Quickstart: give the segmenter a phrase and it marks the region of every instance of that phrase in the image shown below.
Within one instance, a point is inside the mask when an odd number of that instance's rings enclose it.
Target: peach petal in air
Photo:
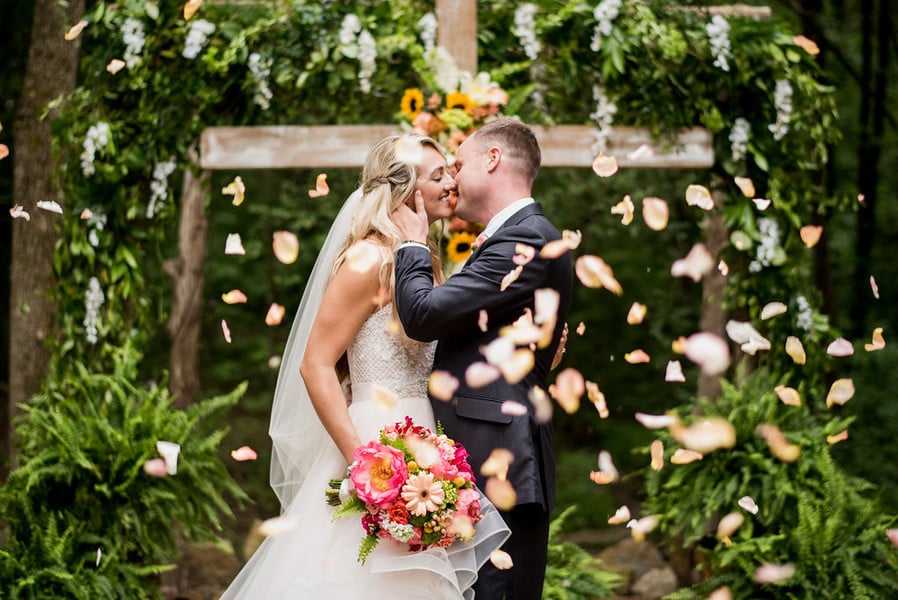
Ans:
[[[295,516],[291,515],[289,516],[282,516],[270,518],[264,521],[259,525],[258,530],[259,534],[265,537],[276,537],[293,530],[298,526],[300,520]]]
[[[498,365],[500,371],[507,382],[513,385],[521,381],[533,368],[535,364],[535,357],[533,351],[526,348],[522,348],[514,351],[511,357]]]
[[[737,502],[738,506],[750,513],[755,515],[759,512],[759,508],[753,498],[749,496],[742,496]]]
[[[17,204],[8,210],[12,218],[22,218],[26,221],[30,221],[30,214],[20,205]]]
[[[488,477],[496,477],[500,479],[505,479],[507,474],[510,463],[514,461],[514,456],[512,452],[505,448],[494,448],[481,467],[481,474]]]
[[[242,243],[241,237],[239,233],[233,233],[227,235],[224,253],[227,255],[245,255],[245,249]]]
[[[718,375],[726,371],[730,363],[729,347],[724,340],[715,334],[708,332],[700,332],[689,336],[686,341],[684,350],[687,357],[700,366],[702,371],[705,375],[712,376]]]
[[[2,160],[9,156],[10,153],[9,148],[6,144],[0,144],[0,160]]]
[[[378,384],[373,384],[373,400],[377,408],[385,412],[392,410],[396,405],[398,401],[398,396],[392,391]]]
[[[671,349],[674,353],[681,354],[686,354],[687,340],[685,336],[681,336],[671,342]]]
[[[88,25],[88,21],[82,19],[77,23],[70,28],[64,35],[64,41],[71,41],[77,38],[80,34],[86,27]]]
[[[875,278],[872,274],[870,277],[870,284],[871,290],[875,298],[879,299],[880,295],[879,294],[879,289]]]
[[[501,510],[511,510],[515,505],[517,497],[513,485],[505,479],[501,479],[497,477],[489,477],[486,482],[484,492],[487,497],[495,507]]]
[[[113,58],[106,66],[106,71],[113,75],[117,74],[117,73],[123,69],[126,65],[125,61],[117,58]]]
[[[703,459],[703,455],[699,452],[693,450],[680,448],[676,450],[670,458],[671,464],[680,465],[685,465]]]
[[[676,360],[670,360],[667,364],[665,374],[665,382],[684,382],[686,381],[680,361]]]
[[[609,291],[617,295],[622,295],[623,291],[622,287],[619,282],[615,279],[612,268],[600,257],[593,255],[582,255],[576,260],[575,267],[575,271],[578,278],[584,286],[591,288],[599,288],[603,287]]]
[[[719,521],[716,532],[716,537],[725,543],[726,543],[733,534],[743,525],[745,518],[743,514],[738,512],[731,512],[726,515]]]
[[[471,364],[466,368],[465,375],[465,381],[469,387],[476,388],[485,386],[497,380],[501,375],[500,370],[496,367],[485,362],[478,361]]]
[[[765,584],[770,583],[778,583],[789,579],[794,576],[796,570],[795,565],[790,563],[782,564],[765,563],[756,570],[752,578],[757,583]]]
[[[885,346],[885,341],[882,334],[883,329],[882,327],[878,327],[873,330],[871,343],[863,345],[867,352],[882,350]]]
[[[523,266],[519,265],[513,269],[507,274],[503,278],[500,284],[500,291],[504,291],[513,283],[518,279],[523,270]]]
[[[297,237],[294,233],[287,231],[277,231],[273,233],[272,245],[275,256],[281,263],[289,265],[293,263],[297,260],[299,252],[299,241]]]
[[[732,593],[728,587],[724,586],[716,589],[708,596],[708,600],[732,600]]]
[[[642,202],[642,216],[644,221],[649,228],[654,231],[663,231],[667,226],[669,222],[669,208],[666,201],[657,197],[645,197]]]
[[[666,428],[677,425],[679,423],[679,419],[674,415],[667,414],[657,415],[635,412],[635,419],[648,429],[659,429]]]
[[[181,447],[178,443],[162,440],[158,440],[155,445],[156,449],[165,461],[166,471],[168,475],[173,475],[177,474],[178,464],[178,459]]]
[[[234,289],[229,291],[221,296],[223,302],[227,304],[231,304],[246,303],[248,299],[246,295],[242,291],[238,289]]]
[[[225,341],[229,344],[232,342],[231,333],[228,325],[226,320],[222,319],[221,322],[221,327]]]
[[[812,248],[818,243],[822,234],[823,228],[820,226],[807,225],[800,228],[800,237],[807,248]]]
[[[63,208],[55,201],[52,200],[48,201],[38,201],[35,205],[40,209],[59,214],[63,214]]]
[[[189,20],[196,13],[203,1],[204,0],[187,0],[183,8],[183,15],[185,20]]]
[[[791,406],[801,406],[802,402],[799,392],[794,388],[782,385],[776,385],[774,390],[779,399],[783,404]]]
[[[582,322],[579,322],[577,327],[575,331],[578,335],[583,336],[586,330],[586,326],[584,322],[580,321]]]
[[[515,247],[515,255],[512,260],[517,266],[523,266],[532,261],[536,254],[536,251],[534,247],[527,244],[517,243]]]
[[[316,188],[308,191],[309,198],[315,198],[327,195],[330,191],[327,182],[327,174],[322,173],[317,175],[316,180]]]
[[[836,434],[827,436],[826,439],[827,443],[831,445],[847,440],[850,434],[847,429]]]
[[[829,344],[826,351],[829,355],[837,357],[846,357],[854,354],[854,349],[852,344],[846,338],[838,338]]]
[[[734,181],[741,192],[746,198],[752,198],[755,194],[755,187],[751,179],[747,177],[740,177],[738,176],[734,178]]]
[[[514,416],[524,416],[528,414],[528,410],[526,406],[516,401],[510,400],[506,400],[501,405],[500,410],[502,414]]]
[[[730,339],[740,345],[743,352],[753,356],[760,350],[769,350],[771,347],[771,343],[768,339],[763,337],[750,323],[732,320],[726,323],[725,330]]]
[[[549,321],[554,323],[557,319],[557,315],[560,303],[560,295],[557,290],[550,288],[539,288],[534,293],[534,313],[533,320],[536,324],[540,324]]]
[[[714,259],[709,252],[704,244],[698,243],[693,246],[685,257],[674,261],[671,266],[670,273],[674,277],[686,276],[697,282],[704,276],[711,272],[714,267]]]
[[[631,352],[624,354],[624,360],[630,364],[637,364],[646,363],[650,362],[650,357],[644,350],[640,349],[636,349]]]
[[[550,242],[545,245],[540,252],[541,258],[556,258],[562,255],[566,252],[578,248],[582,240],[582,233],[578,230],[563,230],[561,238]]]
[[[702,185],[692,184],[687,187],[685,196],[687,204],[691,206],[697,206],[704,210],[710,210],[715,206],[711,195],[708,189]]]
[[[358,242],[351,245],[347,250],[345,260],[350,269],[356,272],[362,273],[366,273],[379,266],[382,260],[382,254],[379,246],[373,243],[365,242]]]
[[[705,454],[721,448],[732,448],[736,442],[736,429],[728,420],[718,417],[704,417],[687,426],[677,423],[669,428],[673,437],[686,448]]]
[[[161,458],[154,458],[144,462],[143,469],[145,473],[153,477],[164,477],[167,475],[166,462]]]
[[[768,423],[763,423],[757,427],[758,434],[766,441],[772,453],[779,459],[785,462],[793,462],[798,459],[801,452],[800,446],[790,443],[780,429],[775,425]]]
[[[898,548],[898,529],[889,529],[885,532],[890,541]]]
[[[621,215],[621,223],[625,226],[629,225],[632,221],[634,216],[635,207],[629,194],[624,196],[624,198],[610,209],[610,213],[616,215]]]
[[[609,177],[615,174],[618,170],[618,164],[616,158],[612,155],[606,155],[600,151],[592,163],[592,170],[600,177]]]
[[[628,522],[631,518],[631,514],[629,508],[625,505],[616,508],[615,514],[608,518],[607,523],[611,525],[621,524]]]
[[[271,326],[279,325],[282,321],[285,314],[286,308],[282,305],[276,303],[272,303],[269,308],[266,315],[265,320],[266,325]]]
[[[582,374],[576,369],[572,368],[566,368],[556,375],[555,383],[548,388],[550,394],[568,414],[573,414],[579,409],[581,397],[585,392],[585,381]]]
[[[507,337],[500,336],[496,338],[488,344],[480,347],[480,351],[484,356],[489,364],[497,366],[511,358],[515,349],[515,345],[513,341]]]
[[[475,529],[473,525],[473,521],[470,516],[461,514],[456,511],[453,515],[449,526],[446,532],[452,535],[463,541],[468,541],[472,540],[475,533]]]
[[[232,205],[236,206],[240,206],[243,202],[245,198],[246,187],[241,177],[237,175],[232,182],[222,188],[222,195],[233,195]]]
[[[597,383],[590,381],[586,381],[585,385],[587,393],[589,399],[594,405],[600,418],[602,419],[606,419],[610,416],[605,396],[601,391]]]
[[[766,320],[787,312],[788,308],[783,302],[769,302],[762,309],[760,318],[762,320]]]
[[[597,476],[603,479],[606,477],[610,477],[609,483],[618,479],[619,475],[618,471],[609,452],[603,449],[598,455],[597,464],[599,470]],[[596,483],[600,483],[593,476],[594,471],[590,476]]]
[[[658,471],[662,470],[664,466],[664,443],[660,440],[654,440],[650,447],[650,452],[651,460],[650,465],[651,469]]]
[[[546,423],[551,421],[553,413],[553,405],[547,393],[541,387],[535,386],[528,392],[528,398],[534,408],[534,418],[537,423]]]
[[[496,569],[503,570],[511,569],[514,565],[512,558],[508,553],[500,549],[496,549],[491,552],[490,557],[490,562]]]
[[[652,531],[659,524],[659,518],[655,515],[648,515],[637,520],[632,518],[627,524],[627,528],[631,529],[631,536],[636,541],[643,541],[646,535]]]
[[[428,379],[428,390],[431,396],[439,400],[448,401],[452,400],[455,393],[459,386],[459,380],[450,373],[444,370],[437,369],[432,371]]]
[[[654,150],[650,145],[646,144],[642,144],[632,151],[627,154],[627,158],[632,161],[650,158],[654,156]]]
[[[816,42],[803,35],[798,35],[793,37],[793,43],[801,48],[811,56],[815,56],[819,54],[820,50]]]
[[[826,400],[827,408],[836,405],[843,405],[849,401],[855,394],[855,387],[851,378],[840,378],[833,382],[827,395]]]
[[[243,446],[239,448],[231,451],[231,456],[234,460],[239,462],[248,461],[252,461],[257,459],[257,453],[249,446]]]
[[[727,276],[729,271],[729,267],[727,263],[723,260],[721,260],[718,264],[717,268],[721,275],[725,277]]]
[[[788,336],[785,345],[785,350],[795,364],[802,365],[806,363],[806,354],[800,339],[794,336]]]
[[[634,302],[629,309],[626,320],[628,324],[633,325],[639,324],[643,321],[647,311],[647,307],[645,305],[638,302]]]
[[[761,198],[756,198],[752,199],[753,204],[754,203],[758,210],[763,211],[769,207],[771,203],[771,199]]]
[[[488,315],[487,310],[481,309],[478,314],[478,327],[481,332],[486,332],[488,325]]]

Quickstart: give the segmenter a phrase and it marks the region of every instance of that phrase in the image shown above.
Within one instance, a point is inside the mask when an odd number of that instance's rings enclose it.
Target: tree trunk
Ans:
[[[210,177],[210,171],[200,171],[198,175],[189,167],[185,173],[180,200],[179,257],[166,262],[164,269],[172,281],[172,306],[167,328],[171,341],[169,390],[177,407],[183,408],[196,401],[199,391],[199,350],[202,315],[203,267],[206,248],[208,222],[205,213],[205,200],[207,195]],[[190,153],[191,162],[196,166],[199,162],[196,152],[193,148]]]
[[[54,178],[55,164],[52,154],[51,115],[40,121],[40,115],[50,101],[73,90],[75,85],[80,47],[80,40],[64,41],[64,34],[84,13],[84,0],[71,0],[64,6],[56,0],[35,0],[31,39],[22,93],[15,116],[12,153],[14,202],[23,206],[31,215],[30,223],[17,218],[12,226],[12,253],[10,273],[10,380],[7,418],[15,415],[17,404],[25,402],[39,390],[48,364],[49,354],[45,340],[55,332],[54,308],[47,294],[55,282],[52,265],[55,244],[58,238],[57,226],[60,222],[58,216],[36,208],[37,200],[54,200],[64,206],[61,190]],[[14,456],[15,438],[7,423],[3,433],[10,432],[4,450],[12,460]]]
[[[700,330],[718,335],[727,340],[725,331],[726,315],[723,308],[723,299],[726,283],[726,279],[716,267],[702,279],[702,303],[700,321]],[[716,208],[709,212],[702,226],[704,237],[704,242],[711,256],[717,259],[721,250],[728,240],[728,233],[721,215],[721,207],[725,196],[719,192],[714,190],[713,195]],[[698,382],[697,396],[714,400],[719,397],[722,390],[718,376],[709,376],[701,373]]]

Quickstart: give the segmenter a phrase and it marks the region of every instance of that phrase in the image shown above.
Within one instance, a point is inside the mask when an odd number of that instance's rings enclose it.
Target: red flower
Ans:
[[[387,509],[388,518],[392,521],[399,524],[408,524],[409,512],[402,502],[397,502]]]

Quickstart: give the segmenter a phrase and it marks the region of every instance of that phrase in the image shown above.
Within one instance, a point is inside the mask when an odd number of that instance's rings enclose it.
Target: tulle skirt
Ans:
[[[474,598],[472,586],[477,577],[477,572],[494,550],[502,545],[510,533],[496,508],[481,494],[482,519],[475,525],[476,533],[472,542],[455,542],[448,549],[437,548],[410,553],[406,545],[382,539],[363,566],[357,560],[359,545],[365,534],[358,515],[352,515],[331,521],[334,509],[325,502],[325,490],[330,479],[344,476],[346,463],[334,444],[330,443],[320,453],[316,466],[283,514],[296,520],[297,525],[285,533],[267,538],[247,563],[223,595],[221,599],[296,600],[362,598],[366,600],[394,600],[401,597],[455,600]],[[402,420],[407,414],[418,424],[435,429],[432,410],[427,398],[402,398],[387,412],[373,401],[363,401],[361,390],[353,390],[354,400],[350,408],[350,414],[363,441],[375,439],[382,426]]]

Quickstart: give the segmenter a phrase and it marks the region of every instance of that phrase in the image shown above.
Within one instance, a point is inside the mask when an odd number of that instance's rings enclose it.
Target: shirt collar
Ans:
[[[482,234],[487,238],[491,236],[513,215],[521,209],[535,202],[532,197],[527,197],[518,200],[507,206],[492,217],[486,226]]]

